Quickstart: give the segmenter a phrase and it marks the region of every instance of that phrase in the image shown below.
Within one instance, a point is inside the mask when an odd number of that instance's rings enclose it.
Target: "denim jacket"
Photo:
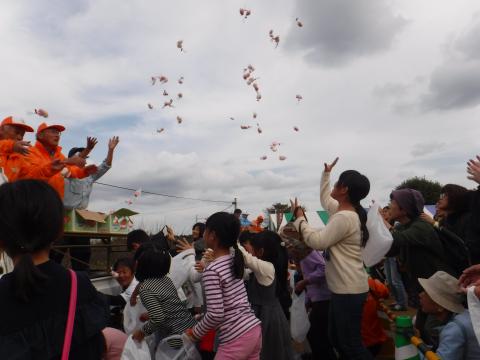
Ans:
[[[473,360],[480,359],[480,346],[475,336],[469,312],[470,311],[466,310],[463,313],[456,316],[444,327],[440,334],[439,346],[436,353],[442,360]]]

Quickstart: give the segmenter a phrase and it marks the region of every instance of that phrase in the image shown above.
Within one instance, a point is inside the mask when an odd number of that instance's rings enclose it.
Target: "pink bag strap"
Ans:
[[[61,360],[68,360],[70,351],[73,332],[73,328],[76,310],[77,298],[77,277],[76,272],[70,269],[71,286],[70,293],[68,314],[63,347]]]

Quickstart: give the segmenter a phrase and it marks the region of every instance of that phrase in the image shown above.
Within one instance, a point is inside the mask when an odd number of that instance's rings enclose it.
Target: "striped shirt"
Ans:
[[[176,334],[181,334],[187,329],[192,327],[196,324],[194,319],[184,304],[179,298],[177,290],[169,277],[165,276],[161,278],[152,278],[144,280],[140,285],[139,292],[141,300],[148,312],[149,318],[148,322],[144,325],[142,330],[146,335],[150,335],[160,329],[163,336],[168,336]]]
[[[217,329],[219,333],[219,340],[222,345],[234,340],[254,327],[260,324],[260,320],[256,318],[249,303],[243,279],[236,279],[233,272],[233,256],[229,255],[225,255],[218,258],[208,265],[203,274],[202,279],[206,300],[206,313],[202,320],[193,328],[193,332],[196,337],[201,338],[209,331],[213,329]]]

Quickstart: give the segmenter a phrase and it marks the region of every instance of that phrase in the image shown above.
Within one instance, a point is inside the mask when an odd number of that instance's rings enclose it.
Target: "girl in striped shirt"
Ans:
[[[152,247],[142,253],[138,259],[136,273],[136,277],[140,282],[138,289],[142,303],[147,310],[149,319],[141,329],[134,332],[133,338],[141,343],[145,336],[155,333],[161,338],[176,334],[180,335],[187,329],[195,325],[195,321],[183,302],[179,298],[177,290],[172,281],[167,275],[169,271],[171,262],[171,258],[167,250],[159,249],[155,244]]]
[[[213,255],[214,261],[209,264],[203,273],[202,279],[206,300],[206,313],[203,319],[195,326],[187,331],[187,335],[194,340],[198,340],[210,330],[214,329],[218,331],[220,344],[215,359],[219,360],[258,360],[260,355],[262,343],[262,335],[260,321],[255,316],[249,303],[243,279],[245,265],[243,256],[237,246],[237,240],[240,230],[239,220],[231,214],[220,212],[212,215],[207,219],[204,235],[206,247],[213,249]],[[233,246],[233,254],[229,251]]]

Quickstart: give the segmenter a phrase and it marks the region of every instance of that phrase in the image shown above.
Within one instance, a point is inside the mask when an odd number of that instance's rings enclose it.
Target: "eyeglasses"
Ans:
[[[446,198],[447,198],[447,194],[443,193],[441,194],[440,195],[439,199],[442,200]]]

